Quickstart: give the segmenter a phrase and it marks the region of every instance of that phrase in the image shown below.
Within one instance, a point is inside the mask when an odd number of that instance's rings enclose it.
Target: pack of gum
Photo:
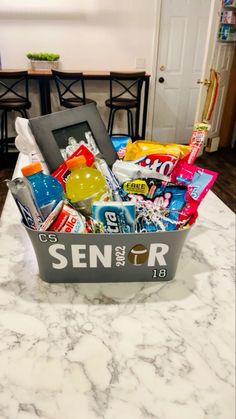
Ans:
[[[130,202],[109,202],[95,201],[92,206],[92,217],[94,220],[99,221],[103,224],[105,233],[131,233],[135,232],[135,221],[136,217],[135,210],[135,204]]]

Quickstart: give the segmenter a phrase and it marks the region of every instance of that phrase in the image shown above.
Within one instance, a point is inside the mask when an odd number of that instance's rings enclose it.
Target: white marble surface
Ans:
[[[20,222],[20,217],[12,198],[8,196],[1,222],[0,289],[0,419],[224,419],[234,419],[234,289],[234,215],[211,191],[201,206],[200,216],[185,245],[175,279],[168,283],[95,284],[51,285],[43,282],[38,276],[38,268],[31,244]]]

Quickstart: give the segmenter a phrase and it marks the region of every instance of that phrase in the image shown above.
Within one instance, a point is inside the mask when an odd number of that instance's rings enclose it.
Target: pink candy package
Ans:
[[[186,162],[180,161],[172,174],[172,181],[187,186],[186,200],[186,204],[182,212],[187,216],[189,216],[196,212],[199,205],[209,190],[213,185],[217,178],[218,174],[215,172],[192,165]]]

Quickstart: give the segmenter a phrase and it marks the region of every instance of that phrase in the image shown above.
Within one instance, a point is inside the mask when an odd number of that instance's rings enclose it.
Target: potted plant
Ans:
[[[39,53],[29,53],[25,56],[30,60],[32,69],[36,70],[37,69],[45,69],[58,68],[59,61],[60,55],[58,54],[50,53],[46,52],[43,52]]]

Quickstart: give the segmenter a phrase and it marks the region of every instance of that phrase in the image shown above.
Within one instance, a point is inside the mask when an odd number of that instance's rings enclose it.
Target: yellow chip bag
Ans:
[[[133,161],[141,166],[148,167],[153,170],[163,175],[169,176],[171,173],[178,160],[184,157],[189,154],[191,150],[191,146],[171,143],[163,144],[152,141],[140,140],[133,142],[129,140],[126,146],[126,151],[124,157],[124,161]]]
[[[130,139],[126,146],[126,150],[124,160],[136,160],[146,155],[155,154],[159,154],[163,155],[167,154],[175,156],[179,158],[183,157],[190,152],[191,148],[190,146],[186,145],[170,143],[162,144],[154,141],[142,140],[138,140],[133,143]]]

